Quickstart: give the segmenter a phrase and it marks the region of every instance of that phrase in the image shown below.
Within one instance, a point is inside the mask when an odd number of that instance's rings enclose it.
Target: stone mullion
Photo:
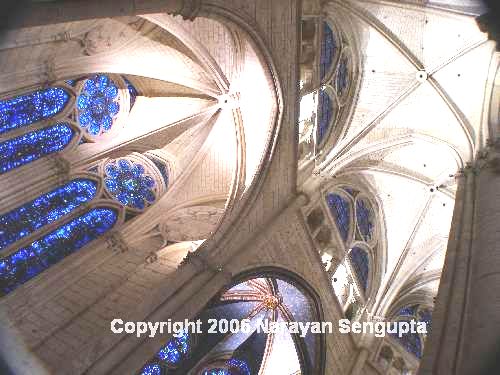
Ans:
[[[53,154],[42,158],[34,162],[9,172],[0,177],[0,186],[3,186],[0,190],[1,213],[21,205],[45,192],[49,191],[54,188],[68,181],[69,177],[67,164],[61,155]]]

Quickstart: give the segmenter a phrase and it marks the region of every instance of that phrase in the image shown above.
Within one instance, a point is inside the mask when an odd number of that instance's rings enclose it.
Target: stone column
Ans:
[[[464,327],[464,338],[463,349],[461,353],[459,374],[483,374],[498,373],[500,349],[500,139],[491,143],[483,156],[482,165],[477,177],[477,185],[475,193],[475,216],[473,246],[470,273],[470,281],[466,320]]]
[[[433,331],[426,347],[419,374],[479,375],[483,374],[496,373],[500,349],[500,141],[491,143],[486,151],[480,153],[473,167],[464,171],[465,178],[460,177],[452,226],[441,282],[433,317]]]
[[[74,0],[70,0],[62,2],[43,2],[37,3],[20,1],[11,5],[2,6],[2,13],[0,16],[0,31],[24,27],[30,27],[51,24],[92,19],[126,16],[130,16],[161,13],[166,13],[176,15],[181,15],[187,19],[193,19],[198,11],[200,6],[200,0],[103,0],[88,0],[84,1]]]
[[[438,293],[433,314],[432,332],[425,345],[425,352],[420,367],[419,374],[455,374],[465,310],[464,300],[467,287],[467,276],[471,251],[471,244],[473,224],[474,200],[474,194],[476,175],[476,170],[470,166],[457,174],[457,190],[455,200],[455,205],[448,245]]]

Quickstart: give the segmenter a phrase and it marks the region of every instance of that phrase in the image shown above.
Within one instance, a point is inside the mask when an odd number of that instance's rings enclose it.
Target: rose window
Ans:
[[[118,102],[119,98],[119,92],[115,83],[107,75],[95,75],[85,81],[80,94],[77,99],[78,120],[81,127],[85,128],[90,135],[97,136],[110,130],[119,111],[120,107]]]
[[[146,171],[143,165],[126,159],[121,159],[117,161],[109,162],[105,167],[105,186],[108,192],[123,205],[135,209],[142,210],[147,206],[153,203],[156,199],[155,190],[156,182]]]

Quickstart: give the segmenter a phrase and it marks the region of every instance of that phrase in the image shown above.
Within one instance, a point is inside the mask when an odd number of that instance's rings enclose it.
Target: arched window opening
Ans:
[[[348,256],[351,266],[353,269],[357,279],[363,290],[366,293],[368,286],[369,271],[370,267],[369,262],[369,257],[366,251],[358,247],[354,247],[349,253]]]
[[[391,334],[392,337],[408,352],[414,355],[416,358],[421,359],[426,338],[430,333],[432,321],[432,313],[429,308],[419,305],[412,305],[401,308],[395,318],[395,321],[407,322],[409,325],[411,321],[426,323],[427,334],[415,332],[402,333],[401,337],[397,334]]]
[[[173,366],[162,362],[157,355],[144,366],[140,375],[153,374],[183,375],[189,373],[199,375],[273,375],[279,373],[315,373],[314,369],[318,367],[319,345],[319,334],[308,333],[305,338],[285,330],[272,334],[263,327],[278,323],[282,324],[298,321],[319,321],[317,313],[310,297],[298,286],[278,277],[266,276],[240,282],[214,298],[196,319],[203,321],[201,333],[196,334],[196,342],[185,356]],[[210,319],[247,322],[241,330],[218,330],[214,333],[207,333]]]
[[[338,194],[331,193],[326,195],[326,200],[331,214],[334,219],[342,239],[345,243],[347,241],[349,236],[351,224],[351,209],[349,201],[340,195]]]
[[[374,222],[374,216],[372,207],[370,203],[367,199],[357,197],[356,202],[356,213],[357,227],[360,237],[365,241],[369,242],[373,240],[373,233],[375,225]]]
[[[349,63],[349,59],[345,54],[340,60],[337,73],[335,80],[336,89],[339,97],[344,97],[349,90],[350,80]]]
[[[206,369],[202,372],[202,375],[253,375],[247,362],[240,359],[232,358],[227,360],[223,367],[215,366],[217,367],[210,367]]]
[[[318,110],[318,124],[316,130],[316,143],[318,146],[322,144],[329,132],[334,114],[334,105],[332,99],[328,93],[324,88],[319,91]]]
[[[118,213],[115,209],[102,207],[95,208],[63,225],[39,239],[0,260],[0,295],[4,296],[50,267],[104,234],[114,227],[118,219]]]
[[[318,251],[323,255],[328,254],[331,259],[336,258],[335,263],[324,261],[326,271],[331,279],[333,288],[339,302],[345,312],[353,302],[360,312],[364,312],[371,293],[376,287],[373,283],[380,279],[376,274],[377,265],[373,261],[378,248],[376,239],[377,218],[371,202],[359,190],[352,187],[343,185],[336,188],[331,192],[325,194],[325,205],[320,206],[330,213],[331,221],[330,225],[334,226],[336,230],[331,231],[339,234],[332,238],[327,248],[319,246]],[[355,318],[362,318],[364,314],[350,314]],[[315,239],[317,235],[316,231],[311,233]],[[316,241],[317,246],[320,241]]]
[[[97,192],[97,182],[86,179],[76,179],[47,193],[42,195],[31,201],[0,216],[0,250],[31,234],[40,229],[44,226],[57,221],[85,203],[93,199]]]
[[[323,22],[323,37],[321,42],[320,63],[320,79],[324,80],[328,73],[331,69],[337,53],[339,49],[337,39],[331,27],[327,22]]]
[[[30,125],[42,120],[46,120],[52,118],[64,110],[70,99],[70,95],[64,88],[54,87],[14,97],[10,99],[0,101],[0,134],[1,134],[26,126]]]
[[[18,137],[0,143],[0,153],[2,157],[0,160],[0,174],[2,174],[48,155],[62,151],[70,144],[75,135],[75,131],[68,123],[61,123],[43,129],[28,133]]]

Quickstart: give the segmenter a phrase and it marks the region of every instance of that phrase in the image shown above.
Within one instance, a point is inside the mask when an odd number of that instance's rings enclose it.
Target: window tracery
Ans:
[[[81,127],[85,129],[89,134],[95,137],[110,130],[117,115],[120,109],[118,97],[118,88],[115,82],[106,75],[99,74],[86,79],[80,92],[77,98],[77,105],[78,121]]]
[[[347,315],[354,319],[360,318],[364,313],[367,300],[374,289],[374,282],[376,266],[373,260],[378,249],[377,236],[377,221],[373,205],[367,196],[351,186],[342,185],[324,193],[323,200],[313,205],[306,217],[306,222],[324,263],[325,269],[331,279],[336,296]]]
[[[46,235],[0,260],[0,296],[5,295],[50,267],[110,230],[116,223],[118,219],[118,213],[115,209],[102,207],[92,209],[86,213],[77,217]]]
[[[404,321],[410,323],[412,320],[416,322],[425,322],[427,325],[427,334],[423,334],[412,332],[405,333],[400,337],[396,334],[391,334],[398,343],[408,352],[414,355],[416,358],[421,359],[423,352],[424,343],[426,338],[430,333],[432,328],[432,312],[430,308],[420,305],[412,305],[401,308],[394,319],[400,321]]]
[[[67,123],[61,123],[32,132],[30,132],[16,138],[12,138],[4,142],[0,143],[0,154],[3,156],[0,160],[0,174],[8,172],[14,169],[32,162],[45,156],[59,152],[65,149],[76,135],[76,131]]]
[[[122,159],[110,161],[104,166],[105,176],[104,182],[106,189],[111,196],[125,206],[138,210],[143,210],[148,206],[154,203],[156,199],[156,184],[154,179],[141,163],[123,158]]]
[[[0,150],[5,157],[0,161],[0,174],[8,172],[16,168],[49,155],[68,149],[73,139],[79,138],[73,145],[93,142],[102,135],[110,131],[114,123],[118,121],[119,113],[128,109],[128,104],[122,109],[122,98],[129,96],[132,105],[138,93],[132,84],[118,76],[99,74],[67,80],[60,85],[30,92],[0,101],[0,133],[8,136],[10,132],[17,130],[11,138],[0,143]],[[28,125],[35,125],[39,128],[19,135]],[[123,92],[128,93],[124,97]]]
[[[1,134],[26,126],[30,125],[42,120],[51,119],[59,113],[63,111],[70,99],[70,94],[64,89],[60,87],[54,87],[42,90],[38,90],[28,94],[20,95],[10,99],[0,101],[0,134]]]
[[[319,40],[317,44],[320,50],[317,62],[318,79],[302,77],[300,82],[301,94],[299,129],[299,147],[301,159],[311,159],[320,153],[328,141],[332,132],[339,136],[341,129],[336,126],[341,118],[345,118],[348,114],[346,110],[348,103],[349,94],[355,78],[354,72],[352,50],[344,32],[327,20],[319,21],[321,32],[316,33]]]
[[[40,229],[44,226],[58,220],[73,211],[78,207],[94,198],[97,192],[97,182],[89,179],[77,179],[40,196],[33,200],[7,213],[0,216],[0,250]]]
[[[331,26],[327,22],[323,22],[323,36],[321,44],[320,61],[320,77],[323,81],[331,69],[335,59],[338,49],[338,44],[336,36],[333,31]]]

